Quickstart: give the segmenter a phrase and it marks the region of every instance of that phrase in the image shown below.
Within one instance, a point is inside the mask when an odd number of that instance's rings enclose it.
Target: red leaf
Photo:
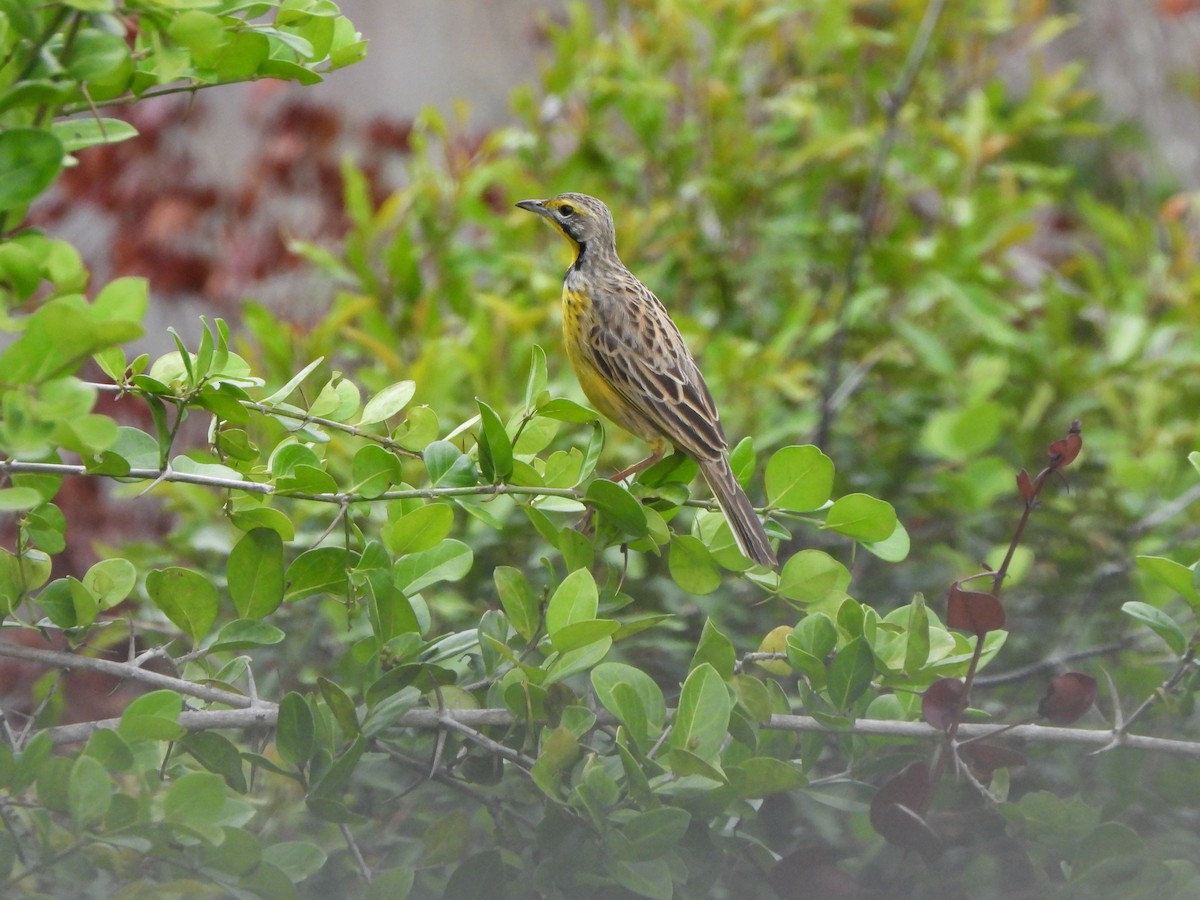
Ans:
[[[960,753],[967,761],[976,777],[983,781],[990,779],[993,772],[998,769],[1025,765],[1028,761],[1025,754],[1010,748],[978,742],[973,742],[960,746]]]
[[[1056,469],[1065,467],[1075,460],[1082,448],[1081,425],[1080,420],[1074,420],[1071,425],[1066,437],[1052,442],[1048,449],[1050,467]]]
[[[1097,681],[1090,676],[1076,672],[1069,672],[1054,677],[1050,681],[1047,692],[1040,702],[1038,708],[1039,715],[1047,719],[1054,725],[1068,725],[1074,722],[1090,709],[1094,702],[1097,688]]]
[[[951,586],[948,597],[947,617],[946,621],[949,627],[968,631],[982,637],[991,631],[1002,629],[1005,623],[1005,615],[1003,607],[993,593],[965,591],[957,583]]]
[[[916,761],[884,783],[873,798],[870,809],[870,820],[873,828],[891,844],[915,850],[928,859],[941,852],[940,839],[925,821],[923,816],[929,805],[932,793],[928,764],[924,761]]]
[[[1016,481],[1019,492],[1026,501],[1032,500],[1037,495],[1032,481],[1028,473],[1025,469],[1021,469],[1017,476]]]
[[[928,687],[922,697],[922,718],[929,724],[944,731],[948,729],[962,711],[965,697],[965,685],[962,680],[955,678],[941,678]]]

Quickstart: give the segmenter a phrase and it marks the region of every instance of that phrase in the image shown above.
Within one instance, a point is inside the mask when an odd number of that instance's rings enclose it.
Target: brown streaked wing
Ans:
[[[612,280],[620,285],[618,295],[604,291],[607,296],[595,298],[593,309],[599,328],[589,329],[588,349],[599,370],[609,374],[614,388],[649,419],[673,445],[702,459],[713,458],[722,454],[727,445],[713,398],[681,335],[660,301],[639,281],[626,270]]]

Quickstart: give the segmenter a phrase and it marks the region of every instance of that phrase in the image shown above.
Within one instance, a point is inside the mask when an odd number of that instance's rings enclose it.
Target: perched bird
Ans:
[[[616,252],[614,223],[607,206],[597,198],[577,193],[564,193],[545,200],[524,200],[515,205],[542,217],[573,244],[576,256],[565,277],[562,296],[564,337],[568,357],[587,397],[602,414],[651,444],[652,455],[616,476],[614,480],[632,475],[662,458],[666,442],[695,459],[730,525],[740,551],[755,563],[774,567],[777,563],[765,530],[731,470],[726,453],[728,447],[713,398],[678,329],[657,297],[624,266]]]

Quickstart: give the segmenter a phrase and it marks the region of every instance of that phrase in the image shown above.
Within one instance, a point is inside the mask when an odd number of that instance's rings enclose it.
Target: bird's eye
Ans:
[[[575,214],[575,209],[570,205],[564,205],[559,207],[559,213],[562,218],[569,218]]]

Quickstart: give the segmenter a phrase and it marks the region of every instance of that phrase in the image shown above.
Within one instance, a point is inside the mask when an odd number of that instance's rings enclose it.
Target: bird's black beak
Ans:
[[[545,200],[534,199],[532,200],[525,200],[515,203],[516,207],[536,214],[540,216],[547,217],[551,217],[551,211],[544,206]]]

